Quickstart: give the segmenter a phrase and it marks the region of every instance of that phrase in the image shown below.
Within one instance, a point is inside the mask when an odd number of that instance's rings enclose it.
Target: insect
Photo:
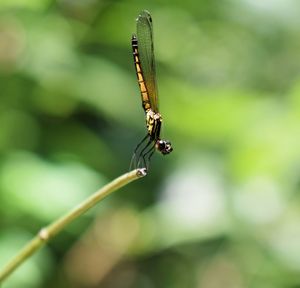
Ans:
[[[144,9],[137,18],[137,34],[133,34],[131,42],[133,51],[134,63],[142,100],[142,106],[145,112],[146,120],[147,134],[137,146],[133,154],[132,163],[136,167],[142,166],[148,168],[152,156],[155,150],[159,151],[161,154],[166,155],[173,151],[170,141],[161,139],[160,135],[162,123],[162,118],[158,108],[158,99],[156,79],[156,74],[153,41],[153,32],[152,19],[150,13]]]

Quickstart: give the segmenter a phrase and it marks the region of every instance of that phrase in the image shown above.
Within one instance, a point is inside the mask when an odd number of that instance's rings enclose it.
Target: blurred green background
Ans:
[[[0,0],[0,267],[42,228],[109,181],[128,170],[133,149],[146,133],[145,122],[133,64],[130,40],[135,28],[135,19],[141,10],[146,9],[152,13],[161,111],[164,119],[163,138],[171,140],[175,151],[168,156],[154,155],[149,175],[112,195],[71,225],[13,274],[2,287],[146,287],[257,288],[300,287],[300,71],[300,2],[293,0],[256,0],[168,1],[28,0]]]

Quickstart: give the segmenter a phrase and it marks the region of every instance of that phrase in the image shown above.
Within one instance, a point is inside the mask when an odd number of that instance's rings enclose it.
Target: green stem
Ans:
[[[115,191],[133,181],[139,178],[146,176],[146,169],[143,168],[134,170],[122,175],[106,185],[102,188],[97,191],[84,201],[67,213],[49,225],[41,229],[37,235],[26,245],[19,252],[15,257],[8,262],[0,272],[0,283],[11,274],[14,270],[39,249],[47,242],[57,234],[65,227],[84,213],[89,209],[94,206],[105,197]]]

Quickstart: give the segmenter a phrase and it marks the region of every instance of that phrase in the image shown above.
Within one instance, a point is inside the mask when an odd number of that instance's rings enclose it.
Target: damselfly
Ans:
[[[148,168],[150,159],[156,149],[164,155],[168,154],[173,151],[170,141],[161,139],[160,135],[162,123],[162,118],[158,108],[158,99],[156,79],[155,61],[153,43],[153,32],[152,19],[150,13],[144,9],[137,18],[137,34],[133,34],[132,39],[132,45],[135,68],[142,100],[142,106],[145,112],[146,120],[147,134],[137,146],[132,159],[132,164],[134,168],[142,166]]]

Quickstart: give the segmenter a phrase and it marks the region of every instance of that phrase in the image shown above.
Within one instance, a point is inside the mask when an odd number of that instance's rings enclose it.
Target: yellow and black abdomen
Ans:
[[[142,105],[145,112],[146,113],[151,107],[149,95],[146,85],[142,70],[141,63],[138,50],[138,41],[136,35],[133,35],[132,38],[132,45],[134,61],[136,72],[137,77],[139,85],[139,87],[142,99]]]

